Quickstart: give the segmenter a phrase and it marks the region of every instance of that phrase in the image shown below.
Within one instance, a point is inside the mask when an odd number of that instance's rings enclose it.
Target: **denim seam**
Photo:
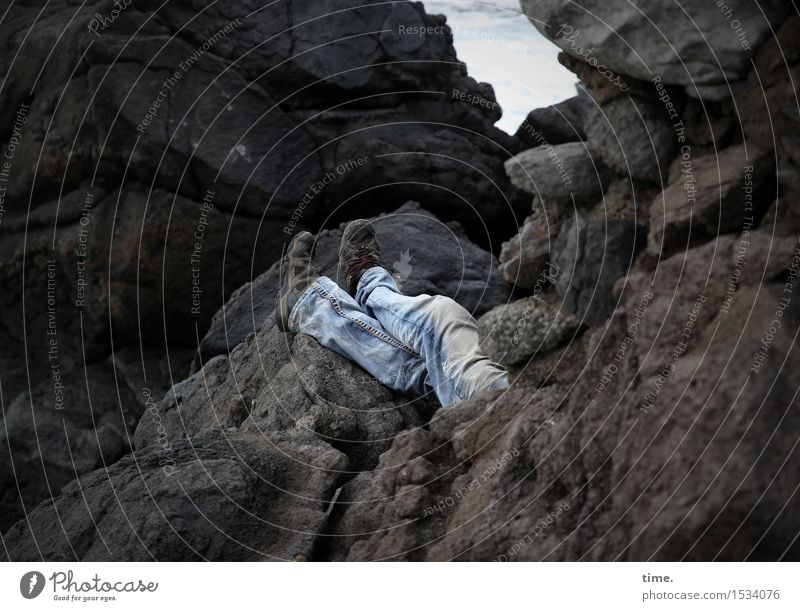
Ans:
[[[390,309],[388,305],[379,298],[373,296],[371,293],[367,300],[367,301],[372,300],[391,314],[405,323],[416,327],[423,333],[431,339],[435,339],[434,334],[429,332],[424,326],[416,322],[407,320],[403,317],[393,313]],[[454,394],[461,400],[467,399],[468,395],[463,393],[456,382],[448,378],[453,389]]]
[[[403,343],[373,327],[364,321],[354,317],[349,316],[342,311],[336,298],[320,286],[314,285],[313,287],[321,296],[329,301],[338,315],[346,319],[353,321],[369,333],[381,340],[414,356],[421,358],[421,355],[417,353]]]

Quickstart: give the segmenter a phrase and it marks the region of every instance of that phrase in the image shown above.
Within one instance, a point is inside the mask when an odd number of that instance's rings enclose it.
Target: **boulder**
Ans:
[[[491,254],[471,242],[457,224],[443,222],[414,202],[409,202],[392,213],[372,218],[381,245],[382,263],[393,275],[400,289],[407,295],[440,294],[453,298],[476,316],[507,300],[510,288],[497,273],[497,262]],[[219,354],[227,354],[249,334],[257,332],[265,322],[273,321],[279,286],[279,264],[275,264],[269,270],[238,289],[216,314],[200,346],[200,359],[204,362]],[[341,284],[343,279],[338,278],[338,252],[344,225],[320,232],[315,245],[314,262],[321,274],[329,276]]]
[[[240,433],[217,433],[201,439],[176,441],[167,448],[155,445],[139,451],[104,469],[98,470],[69,485],[58,498],[44,502],[4,535],[6,557],[13,561],[222,561],[302,560],[312,558],[314,547],[326,523],[326,509],[348,460],[343,455],[312,435],[298,433],[263,435]]]
[[[665,260],[655,282],[652,270],[636,268],[609,323],[582,336],[589,357],[569,381],[538,388],[519,383],[506,391],[492,391],[436,412],[428,431],[405,436],[381,457],[381,468],[346,483],[332,513],[330,557],[354,560],[488,560],[511,561],[554,560],[759,560],[800,557],[794,536],[800,526],[800,502],[794,493],[798,465],[793,436],[780,433],[800,426],[793,402],[798,356],[791,343],[800,326],[800,302],[792,301],[757,373],[753,373],[754,356],[774,317],[785,283],[739,289],[729,309],[721,309],[731,270],[732,239],[725,235],[713,250],[709,244],[693,249],[691,267],[678,255]]]
[[[506,366],[520,365],[532,357],[548,352],[566,342],[573,340],[582,326],[580,321],[566,310],[561,300],[551,293],[536,293],[526,298],[518,300],[506,305],[497,306],[485,314],[478,322],[482,348],[492,359]]]
[[[648,240],[648,252],[654,255],[669,255],[686,248],[688,244],[696,244],[712,239],[719,234],[755,228],[775,194],[774,165],[769,155],[753,147],[738,145],[723,150],[719,153],[693,158],[689,155],[681,157],[681,175],[650,203],[650,224]]]
[[[593,157],[584,143],[574,142],[552,146],[542,146],[526,150],[514,156],[505,163],[506,172],[515,186],[540,198],[547,205],[561,205],[568,208],[575,203],[593,201],[600,197],[609,177],[607,168]]]
[[[589,220],[582,216],[576,216],[575,220],[563,224],[553,247],[552,263],[560,270],[554,287],[564,299],[564,307],[583,322],[593,325],[603,322],[613,311],[618,302],[613,292],[615,282],[629,270],[637,253],[644,245],[645,237],[641,229],[631,221],[609,221]]]
[[[0,531],[4,531],[42,501],[57,496],[61,488],[78,477],[115,462],[131,450],[130,442],[140,417],[149,402],[158,401],[171,384],[172,376],[182,378],[191,358],[191,350],[170,350],[170,359],[163,358],[160,351],[152,347],[144,350],[124,349],[115,353],[104,362],[59,372],[58,380],[48,380],[21,393],[4,408],[4,424],[0,431],[0,461],[7,466],[0,474]]]
[[[140,421],[135,434],[136,449],[186,438],[191,440],[211,433],[238,430],[267,434],[272,432],[301,431],[315,434],[350,457],[354,472],[373,467],[396,435],[406,429],[423,425],[435,408],[437,399],[405,396],[389,390],[353,362],[321,346],[309,336],[280,332],[273,322],[256,334],[252,334],[228,355],[215,356],[199,371],[174,386],[159,403],[151,405]]]
[[[678,150],[678,140],[664,108],[659,102],[623,95],[602,106],[593,107],[587,126],[587,138],[593,155],[611,168],[618,176],[638,181],[648,181],[658,184],[665,182],[669,165]]]
[[[573,97],[553,105],[531,111],[516,132],[515,136],[523,148],[529,148],[547,144],[553,145],[586,140],[585,123],[594,103],[590,95],[579,88],[579,95]]]
[[[499,258],[499,272],[507,282],[520,289],[534,289],[538,286],[541,291],[550,281],[551,271],[549,267],[550,253],[553,241],[557,237],[562,222],[569,214],[556,206],[550,214],[539,204],[538,199],[534,201],[533,213],[525,219],[519,233],[503,244]]]
[[[18,358],[0,357],[5,392],[12,397],[25,388],[30,373],[34,385],[48,377],[45,309],[22,307],[22,303],[47,303],[47,276],[53,275],[61,366],[102,361],[115,348],[168,341],[195,348],[216,311],[235,289],[264,271],[279,258],[290,229],[330,227],[345,219],[391,211],[413,197],[446,222],[456,220],[488,245],[490,236],[508,237],[515,210],[525,209],[527,197],[509,185],[501,163],[516,151],[517,141],[494,126],[500,110],[489,112],[452,99],[454,90],[494,101],[491,85],[477,83],[458,60],[443,17],[427,15],[419,4],[376,5],[360,1],[288,2],[266,9],[254,0],[198,8],[190,0],[130,2],[122,11],[107,0],[89,5],[14,3],[0,25],[0,54],[19,59],[1,66],[6,85],[0,103],[1,151],[14,154],[4,191],[0,281],[8,289],[0,300],[0,340],[12,354],[32,354],[27,371]],[[76,308],[77,245],[89,249],[84,274],[87,306]],[[421,37],[399,35],[400,26],[437,28],[443,34]],[[106,26],[96,15],[108,17],[117,11]],[[205,234],[200,250],[194,234]]]
[[[698,97],[708,94],[718,97],[721,88],[732,96],[729,83],[744,80],[749,71],[752,54],[770,37],[772,31],[790,14],[791,6],[778,0],[754,4],[748,0],[731,0],[722,5],[697,0],[667,5],[657,0],[647,0],[633,5],[624,1],[583,0],[579,2],[560,0],[521,0],[522,9],[536,28],[568,54],[577,59],[588,62],[602,72],[610,71],[647,81],[659,74],[665,83],[685,86],[688,92]]]

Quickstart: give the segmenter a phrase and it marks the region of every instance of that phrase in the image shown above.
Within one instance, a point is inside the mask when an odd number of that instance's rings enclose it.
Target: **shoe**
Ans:
[[[300,297],[306,290],[320,275],[311,262],[311,255],[314,242],[314,237],[311,233],[303,231],[296,235],[292,240],[288,248],[286,256],[281,265],[282,282],[279,297],[277,323],[279,329],[283,332],[289,332],[289,316]]]
[[[357,286],[361,276],[367,269],[380,266],[380,250],[375,231],[369,220],[360,219],[351,222],[345,227],[339,252],[339,274],[344,280],[347,290],[351,296],[355,296]]]

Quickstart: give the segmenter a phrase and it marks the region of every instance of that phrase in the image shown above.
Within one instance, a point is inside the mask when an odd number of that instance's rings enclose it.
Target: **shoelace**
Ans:
[[[378,266],[379,262],[377,258],[369,247],[363,246],[357,249],[355,253],[348,261],[346,267],[348,282],[351,294],[355,292],[357,282],[360,276],[366,269]]]

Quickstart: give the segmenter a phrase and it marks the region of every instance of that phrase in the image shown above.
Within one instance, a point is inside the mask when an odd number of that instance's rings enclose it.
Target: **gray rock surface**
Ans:
[[[273,322],[249,337],[228,355],[220,355],[210,360],[201,370],[174,386],[158,404],[151,406],[141,419],[135,435],[136,449],[185,438],[192,439],[216,432],[239,429],[256,433],[269,434],[276,431],[303,431],[313,433],[352,458],[352,466],[355,471],[372,467],[397,434],[406,429],[423,425],[437,404],[435,397],[421,398],[399,395],[387,389],[354,363],[322,347],[309,336],[281,333]]]
[[[525,219],[519,233],[503,244],[499,259],[500,263],[499,272],[506,281],[518,288],[542,290],[550,281],[551,271],[549,267],[551,245],[559,232],[561,224],[568,216],[567,212],[556,207],[549,213],[535,200],[533,213]]]
[[[0,431],[0,462],[5,466],[0,472],[0,531],[4,531],[42,501],[58,495],[62,487],[82,475],[114,463],[131,450],[130,443],[140,417],[149,401],[158,401],[170,386],[172,378],[181,379],[191,358],[191,350],[171,350],[169,361],[161,358],[159,350],[148,348],[141,353],[134,349],[124,349],[113,354],[107,361],[81,368],[61,372],[59,381],[64,387],[57,390],[53,381],[47,381],[21,393],[3,408],[4,421]],[[146,371],[142,369],[142,361],[146,361]]]
[[[687,157],[680,175],[661,193],[655,197],[650,205],[650,227],[648,239],[648,252],[655,254],[670,254],[686,247],[687,243],[697,244],[720,234],[754,228],[775,195],[774,165],[771,159],[756,148],[740,145],[727,148],[718,153],[696,158]]]
[[[0,66],[5,84],[0,105],[2,151],[21,112],[24,119],[8,177],[0,251],[0,281],[7,290],[0,300],[0,344],[9,345],[8,354],[33,354],[27,369],[3,352],[0,363],[4,387],[12,397],[26,386],[28,372],[34,385],[48,376],[42,308],[22,308],[23,303],[46,303],[47,260],[52,257],[62,366],[104,360],[113,347],[162,342],[165,331],[171,342],[195,348],[214,314],[236,288],[261,273],[279,258],[288,226],[319,227],[357,216],[374,216],[415,198],[445,221],[460,220],[467,230],[485,236],[484,224],[504,238],[504,222],[526,203],[507,180],[501,163],[516,150],[516,140],[493,126],[500,114],[449,100],[453,89],[493,100],[492,86],[475,82],[457,59],[450,34],[422,37],[398,36],[399,25],[446,28],[442,17],[426,15],[421,5],[354,2],[287,2],[267,8],[253,0],[202,7],[188,0],[131,2],[106,29],[91,31],[92,19],[118,9],[108,0],[83,5],[12,3],[0,26],[0,56],[15,59]],[[87,306],[82,314],[76,307],[76,246],[81,228],[88,232]],[[194,261],[196,234],[208,212],[200,264]],[[87,225],[79,225],[88,191],[93,193]],[[193,313],[192,287],[200,279],[199,311]],[[505,196],[510,205],[496,205]]]
[[[506,172],[515,186],[540,198],[546,206],[553,205],[563,205],[570,208],[574,201],[578,203],[596,200],[601,195],[610,175],[603,163],[592,157],[585,143],[572,142],[553,146],[542,146],[526,150],[516,155],[505,163]]]
[[[408,295],[439,294],[450,296],[476,316],[507,300],[510,288],[497,273],[497,260],[488,252],[471,242],[457,224],[443,222],[414,202],[408,202],[395,211],[372,219],[380,241],[383,266],[391,272],[403,292]],[[249,334],[258,331],[264,323],[273,320],[279,285],[279,265],[277,264],[251,282],[239,288],[216,314],[200,346],[200,356],[204,362],[219,354],[227,354]],[[321,273],[341,283],[338,277],[338,251],[344,225],[334,229],[318,233],[313,260]]]
[[[629,270],[638,252],[644,244],[645,237],[641,228],[631,221],[605,221],[589,220],[579,215],[573,221],[564,223],[553,247],[552,261],[559,271],[555,286],[559,294],[563,296],[566,309],[584,322],[590,324],[599,324],[609,316],[617,305],[617,300],[613,292],[615,282]]]
[[[585,92],[553,105],[531,111],[518,129],[515,135],[523,148],[530,148],[548,143],[552,145],[586,140],[585,125],[589,113],[594,103],[590,95]]]
[[[793,304],[760,372],[750,375],[753,353],[773,317],[782,283],[742,288],[727,311],[720,310],[731,271],[732,239],[718,242],[715,256],[709,244],[695,249],[695,264],[685,268],[682,255],[667,259],[654,284],[652,271],[636,268],[608,325],[585,334],[586,356],[568,381],[539,388],[521,383],[505,392],[494,391],[436,412],[429,431],[400,438],[381,459],[381,470],[359,476],[344,486],[333,520],[332,558],[355,560],[564,560],[703,559],[732,560],[800,557],[800,548],[792,542],[800,524],[795,488],[798,459],[793,452],[794,438],[779,431],[798,427],[798,414],[791,408],[797,355],[791,339],[800,327],[800,305]],[[684,351],[671,361],[701,288],[704,297]],[[657,381],[667,362],[673,364],[665,382]],[[346,504],[356,497],[364,503]]]
[[[557,296],[550,293],[541,293],[504,305],[500,305],[486,313],[479,321],[482,348],[493,359],[507,366],[521,365],[534,356],[548,352],[562,344],[574,339],[581,326],[580,320],[567,311],[565,305]]]
[[[618,176],[639,181],[649,181],[658,184],[665,182],[669,165],[678,150],[678,143],[675,132],[669,122],[667,113],[659,102],[634,98],[630,96],[621,96],[601,107],[593,108],[587,124],[587,136],[592,153],[615,171]]]
[[[108,468],[93,473],[68,486],[57,499],[43,503],[5,535],[7,557],[14,561],[170,561],[227,560],[234,561],[301,560],[310,558],[319,535],[326,522],[325,511],[348,460],[343,455],[311,435],[301,433],[262,435],[239,433],[219,433],[201,439],[176,441],[167,448],[152,446],[128,456]]]
[[[660,74],[666,83],[685,86],[688,91],[709,89],[712,93],[730,81],[743,81],[750,70],[750,58],[790,12],[790,6],[777,0],[755,4],[746,0],[731,0],[721,7],[717,3],[692,0],[678,4],[666,4],[657,0],[645,0],[634,5],[622,0],[582,0],[575,2],[564,0],[521,0],[522,9],[535,27],[567,53],[578,59],[594,61],[608,70],[644,80]],[[742,33],[736,31],[734,20],[738,21]]]

